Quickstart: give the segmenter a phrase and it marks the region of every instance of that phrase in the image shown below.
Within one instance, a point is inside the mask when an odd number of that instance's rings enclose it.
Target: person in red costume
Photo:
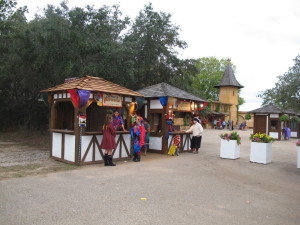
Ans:
[[[104,159],[105,166],[115,166],[117,165],[112,162],[113,157],[112,154],[113,149],[116,149],[116,143],[115,139],[116,135],[116,131],[112,123],[112,116],[107,114],[105,122],[103,126],[103,138],[100,147],[105,150],[105,153],[103,157]]]
[[[143,118],[139,116],[136,116],[134,125],[131,129],[131,136],[134,140],[134,150],[133,157],[134,155],[133,161],[138,162],[141,160],[141,149],[144,145],[145,141],[145,128],[143,122]]]

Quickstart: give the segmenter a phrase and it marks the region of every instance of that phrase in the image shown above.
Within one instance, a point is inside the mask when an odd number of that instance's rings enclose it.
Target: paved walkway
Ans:
[[[0,224],[7,225],[51,225],[81,225],[85,224],[122,225],[161,225],[188,225],[221,225],[228,224],[232,225],[265,224],[276,225],[300,225],[300,169],[296,169],[296,152],[295,139],[287,141],[278,141],[273,144],[273,162],[267,165],[263,165],[249,162],[250,144],[248,138],[251,131],[239,131],[242,137],[241,158],[236,160],[220,159],[219,154],[220,139],[218,135],[224,131],[214,130],[205,130],[201,152],[196,155],[187,153],[172,157],[153,154],[143,157],[141,163],[127,162],[119,162],[116,167],[104,167],[100,165],[86,166],[77,170],[0,181]]]

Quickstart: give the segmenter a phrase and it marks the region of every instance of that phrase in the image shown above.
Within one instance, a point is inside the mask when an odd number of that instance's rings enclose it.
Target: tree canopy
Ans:
[[[167,13],[154,11],[151,3],[145,6],[134,20],[124,16],[117,5],[111,7],[103,6],[99,9],[89,6],[82,8],[77,7],[70,9],[65,1],[59,6],[48,5],[40,15],[36,15],[33,20],[27,21],[25,15],[27,7],[16,9],[16,0],[0,0],[0,105],[0,113],[8,119],[0,120],[0,129],[9,126],[15,126],[27,128],[37,128],[46,124],[48,108],[40,99],[40,90],[63,83],[65,78],[72,77],[80,77],[86,75],[98,76],[129,88],[136,90],[155,83],[164,82],[180,85],[176,82],[184,80],[184,71],[194,67],[190,60],[182,60],[177,57],[177,49],[183,49],[188,45],[183,41],[179,39],[179,32],[180,28],[171,22],[171,15]]]
[[[187,48],[187,43],[179,38],[180,27],[172,23],[170,14],[163,12],[155,12],[151,3],[145,5],[136,18],[132,19],[123,15],[118,5],[110,6],[103,6],[97,9],[92,6],[69,8],[65,0],[58,6],[49,5],[31,21],[27,21],[25,15],[27,11],[26,7],[16,9],[16,0],[0,0],[0,112],[6,119],[0,121],[0,129],[8,127],[41,128],[47,125],[48,107],[41,99],[40,91],[64,82],[64,78],[79,77],[86,75],[97,76],[134,90],[161,82],[166,82],[209,100],[218,100],[218,90],[212,87],[221,80],[227,61],[223,59],[219,60],[215,58],[185,59],[178,58],[178,50]]]
[[[218,100],[219,90],[213,87],[216,85],[220,82],[225,70],[225,68],[228,62],[226,59],[220,59],[220,60],[214,57],[204,57],[198,59],[195,64],[197,71],[197,73],[192,79],[193,84],[192,85],[196,93],[206,99],[211,100],[217,101]]]
[[[294,66],[288,69],[288,70],[285,74],[278,76],[278,81],[275,83],[275,87],[267,90],[257,95],[263,99],[263,105],[266,105],[272,103],[279,106],[284,109],[291,109],[299,113],[300,110],[300,54],[294,60]]]

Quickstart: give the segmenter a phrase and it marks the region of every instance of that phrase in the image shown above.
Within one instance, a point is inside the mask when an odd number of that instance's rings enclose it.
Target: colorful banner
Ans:
[[[166,97],[159,97],[160,102],[162,106],[166,106],[168,102],[168,96],[164,96]]]
[[[118,95],[109,94],[103,93],[103,106],[116,107],[122,107],[122,97]]]
[[[178,102],[177,111],[191,111],[191,103],[188,101],[180,101]]]
[[[68,90],[68,94],[69,92],[71,96],[71,99],[73,103],[76,108],[79,108],[79,96],[76,89],[70,89],[72,90]]]
[[[79,107],[81,108],[85,106],[88,102],[90,94],[90,91],[88,90],[78,90],[78,94],[80,97]]]

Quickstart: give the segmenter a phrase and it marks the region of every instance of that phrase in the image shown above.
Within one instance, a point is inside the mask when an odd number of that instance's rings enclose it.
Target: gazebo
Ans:
[[[191,134],[183,132],[189,127],[193,114],[207,106],[208,101],[166,83],[158,83],[160,84],[153,85],[137,91],[139,93],[145,96],[144,106],[138,111],[141,115],[149,119],[151,130],[149,149],[152,152],[167,154],[174,137],[177,135],[181,138],[180,150],[183,151],[189,150],[189,147],[191,138]],[[176,133],[169,132],[167,122],[172,119],[176,128]]]
[[[282,138],[282,130],[287,128],[288,124],[287,123],[284,127],[284,122],[280,121],[280,117],[285,114],[289,116],[293,113],[287,110],[284,110],[276,105],[270,104],[254,110],[253,110],[247,113],[253,113],[254,115],[254,122],[253,133],[265,133],[273,138],[281,140]],[[291,137],[296,136],[297,136],[297,132],[296,130],[296,135],[292,130],[291,135]]]
[[[40,91],[48,93],[48,100],[51,110],[50,124],[51,142],[51,148],[50,157],[56,160],[77,165],[97,163],[103,162],[103,153],[100,147],[102,136],[101,128],[103,125],[106,114],[112,114],[116,109],[122,114],[126,122],[125,126],[129,128],[132,108],[134,111],[135,101],[135,97],[143,97],[143,95],[111,82],[98,77],[86,76],[81,78],[67,79],[65,83]],[[116,137],[117,147],[113,153],[114,158],[118,159],[130,157],[130,150],[131,142],[129,132],[118,132]]]

